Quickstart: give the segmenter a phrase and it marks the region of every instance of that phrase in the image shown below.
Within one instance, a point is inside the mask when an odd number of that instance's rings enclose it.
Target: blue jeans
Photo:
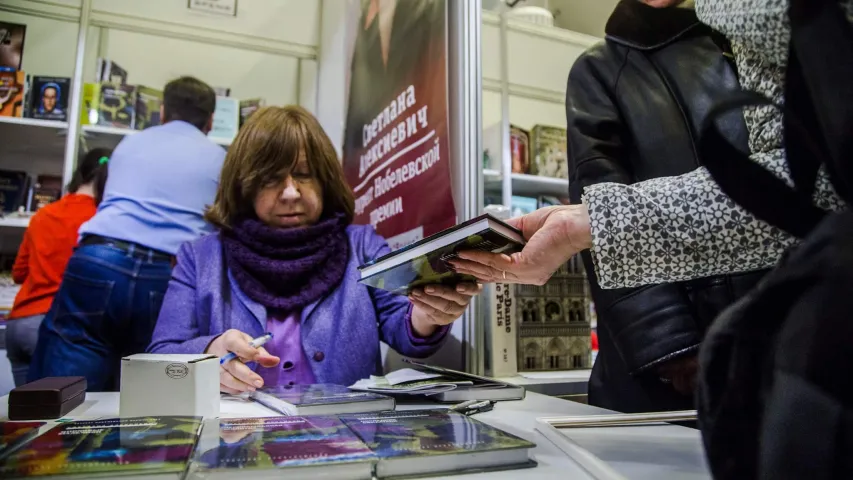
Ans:
[[[29,381],[51,376],[86,376],[88,391],[118,391],[121,357],[144,352],[150,342],[153,331],[171,275],[171,262],[146,258],[138,252],[132,255],[110,245],[84,245],[77,248],[69,261],[58,292],[40,327],[38,342],[29,373]]]
[[[23,317],[7,320],[6,325],[6,332],[5,336],[7,356],[11,365],[14,382],[17,387],[25,384],[33,355],[37,342],[37,338],[40,325],[45,315],[34,315],[27,317]]]

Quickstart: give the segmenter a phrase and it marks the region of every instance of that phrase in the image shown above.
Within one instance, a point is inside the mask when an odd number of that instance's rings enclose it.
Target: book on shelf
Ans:
[[[486,374],[493,377],[509,377],[517,374],[517,329],[515,285],[503,283],[496,283],[487,286],[487,310],[486,317],[488,321],[485,330],[486,335],[485,350]]]
[[[0,460],[7,457],[20,447],[37,436],[41,427],[46,424],[43,422],[18,422],[0,421]]]
[[[153,88],[139,85],[137,91],[135,129],[140,130],[161,124],[160,111],[163,101],[163,91]]]
[[[7,213],[16,211],[26,203],[30,179],[28,174],[24,171],[4,170],[0,170],[0,207],[2,211]]]
[[[240,119],[240,101],[235,98],[217,96],[215,110],[213,116],[212,128],[207,136],[214,138],[233,139],[236,135],[239,129]]]
[[[407,294],[413,289],[432,284],[454,285],[465,282],[475,282],[476,278],[456,273],[447,262],[458,257],[458,252],[464,250],[479,250],[497,253],[512,253],[520,250],[524,243],[521,232],[489,214],[485,214],[435,234],[359,267],[361,283],[398,294]]]
[[[100,93],[100,83],[84,83],[81,95],[80,121],[81,125],[97,125],[99,121]]]
[[[261,479],[301,479],[329,478],[347,480],[371,479],[375,455],[340,419],[330,416],[307,417],[294,416],[212,420],[206,421],[198,446],[188,469],[186,478],[199,480],[244,478]]]
[[[108,83],[122,85],[127,83],[128,74],[126,70],[113,61],[105,58],[98,58],[97,63],[96,82],[101,83]]]
[[[24,50],[24,44],[26,36],[26,25],[0,21],[0,71],[13,71],[21,69]]]
[[[538,203],[537,198],[518,196],[513,195],[511,198],[511,217],[518,217],[534,212],[538,207]]]
[[[525,174],[530,172],[530,137],[529,132],[515,125],[510,124],[510,146],[511,172]],[[502,145],[502,123],[499,122],[485,129],[483,134],[484,162],[484,168],[501,171],[502,155],[503,150]]]
[[[26,86],[26,74],[22,71],[0,71],[0,116],[13,117],[23,117],[25,108]]]
[[[395,409],[395,400],[390,397],[374,393],[352,391],[345,386],[330,384],[315,384],[311,385],[283,385],[261,388],[252,393],[251,397],[257,402],[286,415],[329,415],[347,413],[355,413],[391,410]]]
[[[32,118],[59,121],[67,121],[69,100],[71,89],[71,79],[66,77],[32,76],[32,87],[30,97],[29,115]]]
[[[445,410],[412,410],[341,416],[341,420],[377,455],[376,477],[380,478],[427,475],[457,474],[531,467],[536,465],[530,458],[529,450],[535,447],[534,443],[480,422],[466,415]]]
[[[31,441],[11,454],[0,466],[0,479],[48,477],[52,479],[75,478],[113,478],[132,475],[141,478],[182,478],[199,436],[201,417],[137,417],[130,418],[78,421],[60,424]]]
[[[538,204],[537,207],[540,208],[545,208],[551,206],[556,206],[569,205],[570,203],[568,196],[564,197],[543,196],[539,196],[537,199]]]
[[[244,99],[239,101],[240,112],[240,116],[239,127],[242,127],[250,116],[258,110],[264,106],[264,100],[260,98],[254,98],[250,99]]]
[[[29,211],[37,211],[43,207],[57,200],[61,197],[62,189],[62,177],[54,175],[38,175],[35,183],[33,187],[33,194]]]
[[[137,88],[131,85],[108,83],[102,83],[100,87],[100,96],[98,118],[98,125],[120,128],[133,129],[135,124],[136,111]]]
[[[567,130],[563,128],[541,125],[535,125],[531,131],[531,143],[533,147],[534,156],[531,165],[531,173],[536,175],[567,179],[568,175],[567,152]]]

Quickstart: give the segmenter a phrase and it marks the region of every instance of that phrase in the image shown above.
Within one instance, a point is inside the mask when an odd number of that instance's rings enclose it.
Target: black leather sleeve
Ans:
[[[566,102],[569,159],[570,196],[572,203],[579,203],[584,187],[603,182],[632,183],[632,176],[630,166],[630,138],[614,98],[620,94],[617,88],[620,73],[629,52],[600,43],[586,52],[573,65],[568,80]],[[622,359],[632,374],[641,373],[668,359],[688,353],[699,347],[701,332],[695,321],[688,296],[680,284],[665,284],[625,289],[602,290],[597,281],[590,253],[586,251],[582,254],[589,281],[592,298],[595,303],[599,327],[607,329]],[[620,92],[629,96],[638,92]]]

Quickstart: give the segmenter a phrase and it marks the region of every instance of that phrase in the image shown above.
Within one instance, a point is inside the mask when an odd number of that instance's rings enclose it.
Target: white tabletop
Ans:
[[[571,439],[603,460],[612,468],[627,478],[656,480],[673,479],[709,479],[698,431],[682,427],[667,425],[575,429],[570,432]],[[539,465],[535,468],[459,476],[453,478],[478,480],[571,479],[594,479],[589,474],[535,429],[536,418],[575,415],[589,415],[613,413],[603,409],[529,392],[523,401],[499,402],[493,411],[477,414],[474,418],[538,444],[532,455]],[[119,408],[119,393],[87,393],[87,400],[65,417],[76,421],[117,417]],[[223,398],[221,406],[221,418],[275,416],[274,412],[254,402]],[[8,420],[8,396],[0,397],[0,420]],[[399,409],[428,408],[442,408],[434,404],[399,405]]]

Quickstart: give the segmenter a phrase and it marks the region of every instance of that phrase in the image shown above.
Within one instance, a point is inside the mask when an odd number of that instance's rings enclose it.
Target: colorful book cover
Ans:
[[[565,128],[537,125],[531,131],[534,159],[531,166],[531,173],[536,175],[568,179],[567,148],[567,133]]]
[[[163,92],[153,88],[142,86],[138,86],[137,91],[136,114],[135,129],[140,130],[161,124],[160,111],[163,101]]]
[[[81,99],[80,121],[81,125],[97,125],[99,118],[100,92],[100,83],[85,83],[82,90]]]
[[[32,91],[31,96],[30,114],[32,118],[60,121],[66,121],[67,117],[70,93],[71,79],[66,77],[32,76]]]
[[[26,74],[22,71],[0,71],[0,116],[15,117],[22,117],[25,109],[26,79]]]
[[[0,478],[17,478],[59,475],[99,476],[117,476],[137,474],[179,474],[184,471],[197,441],[201,424],[201,417],[139,417],[75,422],[60,424],[11,454],[0,467]]]
[[[24,43],[26,35],[26,25],[7,22],[0,22],[0,70],[8,70],[12,71],[21,69],[24,49]]]
[[[217,432],[215,420],[212,425],[206,424],[190,468],[191,476],[203,478],[208,472],[248,469],[266,469],[326,465],[346,463],[358,464],[371,462],[375,457],[369,448],[337,418],[332,416],[296,417],[237,418],[219,420]]]
[[[53,175],[39,175],[34,186],[33,196],[31,210],[36,211],[60,198],[62,191],[62,177]]]
[[[46,424],[44,422],[0,422],[0,459],[6,457],[18,447],[38,435],[39,428]]]
[[[217,96],[212,128],[208,134],[208,137],[232,140],[235,137],[239,129],[240,117],[240,107],[238,99],[221,96]]]
[[[136,86],[106,83],[102,83],[100,87],[99,115],[98,124],[112,127],[133,129],[135,124],[135,116],[137,93]]]
[[[522,244],[513,240],[491,228],[486,227],[477,233],[435,248],[425,254],[415,256],[400,264],[362,278],[361,283],[397,294],[406,294],[413,289],[428,285],[444,284],[453,285],[465,282],[475,282],[476,278],[456,273],[448,262],[457,256],[460,250],[479,250],[497,253],[512,253],[521,249]],[[467,227],[469,223],[481,221],[485,216],[481,216],[403,248],[361,267],[367,268],[374,264],[378,264],[390,256],[403,255],[408,256],[414,250],[440,236],[450,234],[459,229]]]
[[[443,456],[452,454],[475,453],[534,448],[535,444],[513,435],[480,422],[466,415],[445,410],[411,410],[340,416],[341,420],[375,453],[380,460],[401,457]]]
[[[29,177],[27,173],[23,171],[4,170],[0,170],[0,206],[3,212],[13,212],[17,211],[19,207],[24,205],[27,198]]]

